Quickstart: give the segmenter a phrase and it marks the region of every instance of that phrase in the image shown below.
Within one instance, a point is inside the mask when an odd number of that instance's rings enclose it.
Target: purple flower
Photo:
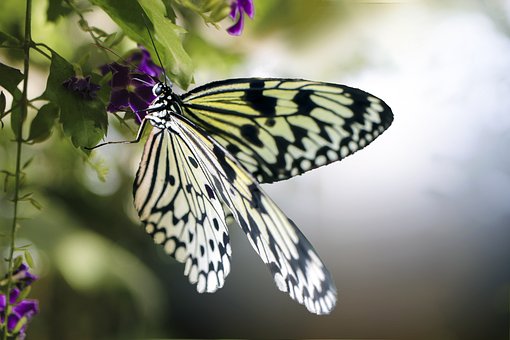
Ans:
[[[253,0],[233,0],[231,4],[231,8],[230,17],[235,20],[237,20],[235,24],[227,29],[227,32],[232,35],[239,36],[242,32],[244,25],[244,13],[246,13],[252,20],[254,16],[254,9]]]
[[[100,86],[91,82],[91,76],[83,77],[79,77],[73,76],[63,82],[62,85],[66,88],[72,91],[80,96],[84,99],[89,100],[94,100],[97,96],[97,92],[100,88]]]
[[[148,50],[143,47],[144,46],[139,45],[140,51],[134,52],[127,61],[136,65],[137,65],[137,68],[141,73],[146,74],[152,77],[159,78],[162,73],[163,73],[163,69],[159,66],[154,63],[152,59]]]
[[[13,281],[19,289],[23,289],[28,286],[33,282],[39,278],[35,275],[29,272],[29,268],[26,264],[22,263],[16,270],[14,270],[12,277]]]
[[[37,277],[29,272],[28,268],[25,264],[21,264],[12,274],[12,281],[14,284],[9,293],[9,304],[11,307],[9,314],[7,316],[7,332],[12,336],[17,336],[18,339],[22,339],[25,337],[25,333],[28,323],[39,311],[38,301],[30,299],[24,299],[18,300],[22,290],[30,285]],[[6,294],[0,294],[0,322],[4,324],[6,316],[7,301]]]
[[[130,109],[136,114],[136,121],[140,123],[145,114],[141,111],[147,108],[153,101],[156,97],[152,91],[153,86],[156,84],[163,71],[161,67],[157,66],[152,60],[148,51],[144,48],[140,46],[140,51],[133,54],[125,61],[138,65],[135,71],[129,67],[116,62],[105,65],[101,68],[103,74],[111,72],[113,77],[109,83],[112,89],[109,103],[106,111],[113,112]]]

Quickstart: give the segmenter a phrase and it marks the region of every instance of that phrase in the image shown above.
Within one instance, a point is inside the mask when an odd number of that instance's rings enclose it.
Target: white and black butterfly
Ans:
[[[366,146],[390,126],[393,119],[392,111],[382,100],[358,89],[336,84],[293,79],[247,78],[232,79],[210,83],[179,96],[165,83],[155,84],[153,91],[157,97],[146,111],[141,130],[147,121],[154,126],[146,143],[134,184],[134,196],[135,206],[147,232],[176,260],[185,264],[184,273],[200,292],[213,292],[222,287],[230,269],[231,250],[226,220],[227,216],[232,216],[246,234],[252,246],[270,270],[279,289],[286,292],[314,314],[329,314],[336,304],[336,289],[330,274],[308,240],[262,189],[259,183],[268,183],[285,179],[343,158]]]

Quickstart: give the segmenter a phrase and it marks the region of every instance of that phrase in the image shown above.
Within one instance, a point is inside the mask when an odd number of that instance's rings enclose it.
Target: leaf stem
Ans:
[[[11,308],[9,295],[13,284],[12,277],[14,260],[15,240],[18,218],[18,205],[20,196],[21,176],[21,158],[23,142],[22,133],[23,121],[27,115],[28,107],[28,80],[30,61],[30,49],[32,44],[31,33],[31,14],[32,0],[26,0],[25,29],[25,34],[23,47],[24,53],[24,78],[21,102],[22,104],[20,122],[18,126],[17,137],[17,141],[15,183],[13,203],[14,203],[13,216],[10,239],[10,246],[8,260],[8,272],[6,299],[6,306],[5,310],[7,315]],[[8,317],[4,317],[4,322],[2,326],[3,330],[3,339],[7,340],[8,333],[7,322]]]

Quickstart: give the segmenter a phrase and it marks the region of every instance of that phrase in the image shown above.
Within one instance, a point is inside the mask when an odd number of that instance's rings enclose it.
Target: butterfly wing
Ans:
[[[262,183],[268,183],[289,178],[307,171],[343,158],[366,146],[390,126],[393,119],[392,111],[381,99],[358,89],[336,84],[293,79],[247,78],[218,81],[197,88],[181,96],[185,116],[201,127],[237,159]]]
[[[251,174],[220,145],[184,118],[173,118],[170,129],[162,132],[169,141],[166,145],[179,149],[185,149],[190,163],[199,165],[190,169],[200,181],[194,182],[196,193],[209,192],[211,187],[215,203],[219,199],[230,211],[233,217],[245,232],[252,246],[270,270],[279,289],[286,292],[295,300],[304,305],[313,313],[326,314],[332,310],[336,302],[336,289],[329,273],[309,242],[293,223],[264,192]],[[161,201],[169,201],[164,194],[158,193]],[[171,153],[175,150],[160,150],[159,153]],[[166,236],[170,231],[166,230]],[[142,218],[146,215],[142,213]]]
[[[196,284],[198,292],[213,292],[222,287],[230,269],[230,259],[231,251],[223,207],[204,173],[197,170],[198,165],[195,160],[195,155],[189,146],[168,130],[153,128],[145,146],[141,162],[134,184],[134,198],[135,206],[147,232],[153,237],[155,243],[163,245],[166,252],[185,265],[185,273],[191,283]]]

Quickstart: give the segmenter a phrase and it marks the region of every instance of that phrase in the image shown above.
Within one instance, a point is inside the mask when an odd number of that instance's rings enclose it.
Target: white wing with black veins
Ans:
[[[153,129],[145,145],[141,162],[134,184],[134,198],[135,206],[147,232],[153,237],[155,243],[163,245],[166,252],[185,265],[185,273],[192,284],[196,283],[198,292],[213,292],[222,287],[230,269],[231,249],[222,204],[216,195],[214,187],[210,182],[210,177],[198,169],[195,152],[187,143],[168,130]]]
[[[269,268],[279,289],[288,293],[293,299],[306,306],[309,311],[318,314],[328,314],[336,304],[336,289],[329,273],[309,242],[293,223],[264,192],[251,174],[220,145],[184,118],[173,116],[169,122],[169,129],[161,130],[155,129],[146,145],[143,159],[135,184],[135,196],[136,206],[148,231],[158,243],[162,243],[170,254],[185,264],[192,283],[197,276],[191,277],[191,272],[198,272],[199,291],[213,291],[224,282],[219,279],[226,275],[230,256],[224,212],[221,208],[220,200],[231,212],[233,217],[245,232],[252,246]],[[147,169],[157,170],[156,176],[146,175]],[[189,240],[189,233],[195,235]]]

